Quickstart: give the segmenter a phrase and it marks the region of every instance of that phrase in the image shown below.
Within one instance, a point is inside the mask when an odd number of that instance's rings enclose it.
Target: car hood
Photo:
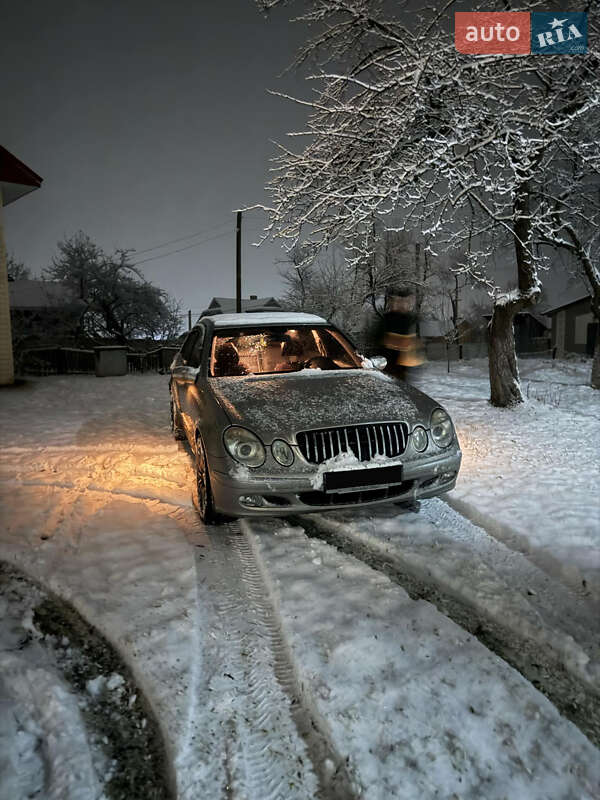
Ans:
[[[209,379],[212,390],[232,423],[249,427],[268,443],[278,437],[291,439],[297,431],[381,421],[403,420],[410,424],[420,422],[428,426],[431,411],[440,405],[410,385],[399,382],[380,372],[358,369],[339,371],[304,370],[300,372],[276,375],[220,378]]]

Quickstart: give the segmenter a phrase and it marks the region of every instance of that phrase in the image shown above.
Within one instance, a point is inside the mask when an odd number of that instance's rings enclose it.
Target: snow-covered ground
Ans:
[[[463,460],[457,488],[447,498],[452,505],[511,546],[527,553],[530,559],[577,591],[587,594],[600,611],[600,393],[589,388],[590,360],[555,361],[526,359],[519,362],[523,392],[529,394],[529,401],[513,409],[495,409],[488,404],[489,386],[486,360],[452,362],[449,375],[445,363],[435,362],[428,365],[419,381],[419,387],[444,404],[456,424],[463,453]]]
[[[49,377],[0,394],[0,544],[2,557],[69,602],[117,648],[154,713],[163,736],[178,798],[307,798],[317,796],[317,784],[330,796],[376,798],[600,798],[600,753],[530,683],[428,603],[414,600],[384,575],[289,524],[244,522],[241,529],[206,530],[201,526],[190,502],[192,475],[189,454],[169,438],[167,377],[147,375],[119,378]],[[490,409],[482,365],[470,364],[447,374],[436,364],[421,380],[454,416],[465,454],[456,499],[484,520],[488,533],[462,519],[439,500],[424,502],[421,515],[398,515],[392,505],[354,515],[331,514],[326,519],[373,547],[385,547],[402,557],[400,542],[423,564],[426,541],[432,570],[439,580],[502,614],[505,608],[521,632],[537,626],[575,670],[595,680],[597,618],[592,608],[598,587],[598,497],[592,482],[597,471],[599,401],[584,387],[562,387],[560,405],[534,400],[513,412]],[[76,719],[77,702],[58,674],[51,682],[54,714],[64,714],[77,737],[81,767],[78,781],[68,780],[46,724],[48,695],[41,687],[25,703],[16,678],[0,684],[0,699],[11,720],[0,730],[0,779],[11,775],[10,794],[0,793],[1,800],[16,800],[43,784],[48,797],[96,798],[102,788],[97,747]],[[24,666],[17,627],[35,636],[35,590],[25,610],[3,595],[12,623],[0,639],[0,661],[13,677]],[[321,744],[303,732],[301,712],[308,716]],[[91,768],[88,794],[80,789],[86,773]],[[91,687],[118,679],[108,673]],[[456,542],[460,558],[449,558]],[[561,622],[560,607],[572,624]]]

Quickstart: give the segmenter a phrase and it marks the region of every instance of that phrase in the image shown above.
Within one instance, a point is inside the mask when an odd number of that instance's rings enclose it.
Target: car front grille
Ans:
[[[319,464],[341,453],[350,452],[360,461],[369,461],[378,455],[390,458],[401,455],[405,451],[408,439],[408,425],[404,422],[383,422],[299,432],[296,437],[297,443],[304,458],[310,463]]]

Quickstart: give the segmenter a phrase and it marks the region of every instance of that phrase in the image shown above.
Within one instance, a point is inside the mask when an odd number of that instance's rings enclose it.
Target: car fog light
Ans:
[[[426,430],[422,427],[417,426],[412,432],[412,440],[414,449],[418,452],[423,452],[427,447],[428,443],[428,439]]]
[[[447,473],[442,473],[441,478],[440,477],[441,482],[446,482],[456,477],[457,472],[445,472]]]
[[[239,501],[242,505],[249,507],[259,507],[263,506],[263,497],[256,495],[251,495],[249,496],[240,496]]]
[[[294,454],[290,446],[284,440],[274,440],[271,447],[274,458],[282,465],[288,467],[294,462]]]

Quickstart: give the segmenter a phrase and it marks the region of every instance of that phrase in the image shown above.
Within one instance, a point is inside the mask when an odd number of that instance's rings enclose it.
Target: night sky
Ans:
[[[149,0],[64,0],[11,3],[0,0],[2,47],[0,57],[1,143],[45,179],[41,189],[5,208],[5,235],[9,252],[39,274],[55,254],[57,241],[81,229],[106,250],[133,247],[146,277],[180,300],[184,311],[200,312],[214,295],[234,296],[235,209],[269,199],[264,190],[274,146],[270,140],[285,141],[287,132],[304,128],[307,110],[268,93],[268,88],[307,98],[311,87],[294,71],[282,76],[307,34],[305,26],[288,22],[298,6],[278,9],[265,19],[252,0],[178,0],[174,4]],[[244,215],[243,294],[278,295],[283,289],[276,264],[286,256],[278,245],[254,246],[266,221],[263,213],[255,210]],[[562,269],[546,281],[549,301],[560,302],[566,287],[567,277]],[[165,248],[141,251],[176,239]],[[506,276],[515,280],[512,263]]]
[[[200,236],[134,256],[139,261],[209,239],[201,245],[142,265],[145,276],[180,300],[184,309],[202,310],[213,295],[234,296],[235,209],[268,199],[263,189],[274,147],[270,140],[282,141],[288,131],[302,127],[306,111],[268,93],[268,89],[306,95],[308,90],[299,74],[280,75],[292,60],[306,30],[288,22],[292,9],[281,9],[264,18],[251,0],[227,0],[166,3],[153,0],[70,0],[3,3],[1,8],[2,44],[0,79],[2,144],[45,179],[41,189],[4,209],[7,250],[37,273],[51,261],[58,240],[81,229],[108,252],[117,247],[145,250],[161,243],[201,232]],[[243,294],[276,295],[283,289],[275,263],[286,255],[277,245],[253,246],[265,222],[264,214],[255,210],[244,215]]]

